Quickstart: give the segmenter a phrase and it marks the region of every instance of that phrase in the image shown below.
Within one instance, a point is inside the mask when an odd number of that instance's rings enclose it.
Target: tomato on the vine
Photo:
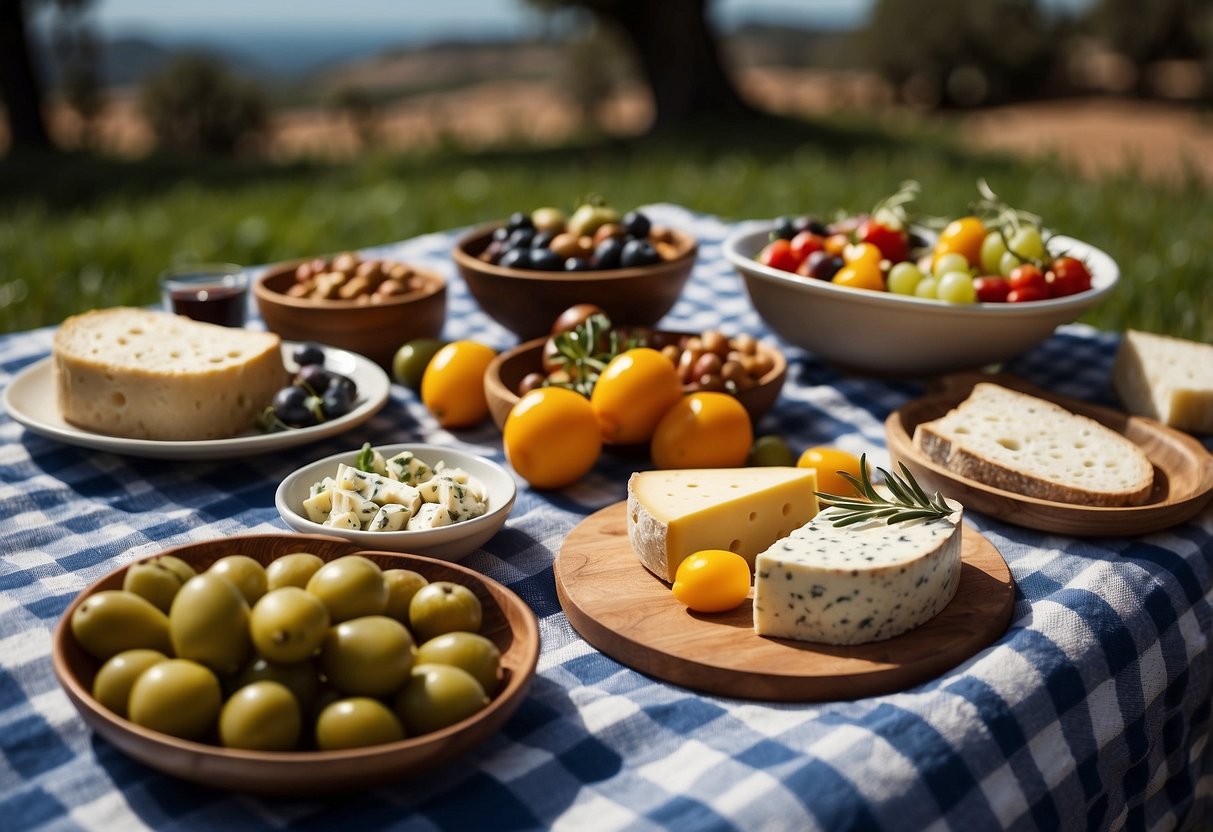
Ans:
[[[792,250],[790,241],[784,239],[776,239],[763,248],[758,257],[760,263],[777,269],[794,272],[799,264],[798,260]]]
[[[878,248],[884,258],[894,263],[904,261],[908,255],[908,237],[903,230],[897,230],[871,219],[867,219],[860,224],[857,230],[857,237],[859,241],[872,244]]]
[[[977,302],[1006,302],[1011,288],[1008,280],[1000,276],[985,275],[974,278],[973,283],[976,294]]]
[[[1043,297],[1048,297],[1048,285],[1044,273],[1036,266],[1032,264],[1022,264],[1012,269],[1008,277],[1009,288],[1013,291],[1020,290],[1039,291]]]
[[[790,250],[800,266],[804,261],[812,252],[824,250],[824,238],[807,230],[798,233],[790,242]]]
[[[1091,274],[1083,262],[1075,257],[1064,256],[1056,259],[1050,265],[1046,277],[1050,290],[1051,296],[1058,297],[1070,295],[1085,291],[1091,288],[1092,280]]]

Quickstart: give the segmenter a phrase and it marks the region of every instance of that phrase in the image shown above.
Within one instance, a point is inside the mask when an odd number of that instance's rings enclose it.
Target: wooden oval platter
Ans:
[[[703,692],[739,698],[782,701],[818,701],[847,700],[900,691],[936,677],[996,641],[1008,628],[1014,603],[1014,586],[1008,567],[993,545],[969,525],[963,528],[961,578],[957,594],[943,612],[919,628],[891,639],[862,645],[836,646],[757,636],[753,629],[752,595],[732,612],[709,615],[691,612],[674,599],[669,586],[642,566],[627,539],[626,502],[602,509],[581,522],[566,538],[553,568],[559,601],[572,626],[594,647],[622,663],[651,676]]]
[[[412,569],[432,581],[455,581],[473,590],[483,605],[482,631],[501,651],[502,680],[498,692],[482,711],[445,729],[392,743],[337,751],[262,752],[241,750],[185,740],[138,726],[106,709],[91,696],[91,686],[100,663],[84,652],[72,636],[69,623],[73,612],[88,596],[105,589],[121,589],[127,566],[110,572],[78,595],[62,616],[52,642],[52,667],[69,698],[89,726],[117,748],[152,768],[215,788],[269,795],[298,795],[358,789],[427,772],[466,753],[498,730],[523,700],[533,678],[539,652],[538,625],[529,607],[512,591],[485,576],[457,564],[415,555],[366,551],[354,543],[323,535],[264,534],[229,537],[183,545],[157,553],[179,556],[201,572],[221,556],[240,552],[264,564],[290,552],[309,551],[327,561],[357,552],[386,569]]]
[[[890,414],[885,423],[888,450],[894,465],[903,462],[926,491],[938,491],[962,503],[967,509],[1035,530],[1077,537],[1111,536],[1128,537],[1159,531],[1184,522],[1202,511],[1213,498],[1213,457],[1194,437],[1147,418],[1128,415],[1119,411],[1049,393],[1013,376],[963,373],[941,379],[941,389],[913,401]],[[1140,446],[1154,466],[1154,487],[1145,504],[1127,507],[1100,507],[1058,502],[1030,497],[1006,491],[954,474],[928,458],[912,441],[916,425],[943,415],[966,398],[975,384],[987,380],[1058,404],[1071,411],[1097,420]]]

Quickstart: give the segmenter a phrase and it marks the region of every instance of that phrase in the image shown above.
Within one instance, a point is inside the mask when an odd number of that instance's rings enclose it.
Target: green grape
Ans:
[[[1045,256],[1045,249],[1041,233],[1037,227],[1030,225],[1024,225],[1009,239],[1009,249],[1022,258],[1033,260],[1042,260]]]
[[[999,263],[998,274],[1004,277],[1008,277],[1013,270],[1020,265],[1022,265],[1023,261],[1007,250],[1002,256]]]
[[[921,271],[913,262],[901,262],[892,266],[888,275],[887,286],[888,291],[898,294],[907,295],[913,295],[917,286],[924,276]]]
[[[931,299],[937,299],[937,286],[938,282],[937,278],[930,276],[925,276],[917,285],[913,294],[918,298]]]
[[[950,252],[936,258],[933,267],[933,272],[936,278],[953,271],[969,271],[970,265],[965,256],[957,252]]]
[[[954,271],[945,274],[939,278],[936,293],[939,299],[954,304],[970,304],[975,302],[976,294],[972,277],[968,272]]]
[[[1002,257],[1007,251],[1006,245],[1000,232],[996,230],[988,233],[982,243],[980,255],[980,264],[982,273],[988,275],[1000,274],[1000,266]]]

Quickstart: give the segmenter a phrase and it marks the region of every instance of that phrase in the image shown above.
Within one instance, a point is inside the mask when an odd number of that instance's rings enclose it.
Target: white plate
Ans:
[[[306,534],[324,534],[349,540],[366,549],[419,554],[450,561],[457,561],[480,548],[503,526],[516,499],[516,484],[510,473],[492,460],[445,446],[406,443],[374,446],[387,459],[407,449],[432,467],[441,460],[448,466],[461,468],[484,484],[487,494],[485,515],[434,529],[407,531],[375,532],[332,528],[310,521],[303,513],[302,503],[309,495],[311,486],[325,477],[335,475],[339,464],[354,465],[360,450],[354,449],[327,457],[302,467],[283,480],[275,493],[275,505],[282,519],[295,531]]]
[[[68,444],[137,457],[178,460],[218,460],[270,452],[311,442],[346,431],[366,421],[383,407],[389,395],[390,382],[385,372],[377,365],[360,355],[333,347],[324,347],[326,367],[351,378],[358,387],[358,400],[354,409],[344,416],[315,426],[272,433],[254,432],[226,439],[189,441],[169,441],[123,438],[87,431],[64,422],[58,407],[53,375],[53,357],[36,362],[18,373],[4,391],[3,404],[9,416],[30,431]],[[290,356],[297,343],[282,342],[283,358],[288,370],[296,369]]]

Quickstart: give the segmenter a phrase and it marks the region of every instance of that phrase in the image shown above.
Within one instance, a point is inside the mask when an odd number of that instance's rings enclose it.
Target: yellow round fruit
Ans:
[[[701,550],[690,555],[682,561],[677,569],[672,589],[675,598],[692,610],[708,613],[724,612],[735,608],[743,602],[749,593],[751,578],[750,568],[746,560],[736,553],[726,550]]]
[[[443,428],[470,427],[483,420],[489,411],[484,388],[484,374],[496,353],[489,347],[469,339],[451,343],[437,351],[425,369],[421,383],[421,400]]]
[[[589,400],[575,391],[558,387],[541,387],[527,392],[512,409],[503,428],[503,443],[506,457],[520,476],[537,489],[558,489],[576,482],[592,468],[599,456],[602,444],[600,429]]]
[[[885,287],[884,279],[878,263],[874,263],[870,260],[858,260],[852,264],[845,266],[836,273],[831,282],[837,285],[874,291],[883,291]]]
[[[590,402],[604,441],[615,444],[629,444],[649,441],[663,415],[682,397],[681,382],[673,362],[658,351],[648,348],[635,348],[623,352],[610,361],[595,383]]]
[[[651,442],[651,458],[656,467],[666,469],[739,467],[744,465],[754,438],[751,421],[747,411],[732,395],[716,392],[699,392],[684,397],[669,409],[656,428]]]
[[[969,216],[952,221],[945,228],[937,240],[933,254],[933,263],[946,253],[958,253],[964,256],[970,265],[981,264],[981,248],[988,230],[980,218]]]
[[[860,460],[850,453],[831,447],[818,446],[807,449],[801,454],[796,467],[815,469],[818,491],[839,496],[854,496],[858,493],[854,487],[837,472],[844,472],[860,479]]]

